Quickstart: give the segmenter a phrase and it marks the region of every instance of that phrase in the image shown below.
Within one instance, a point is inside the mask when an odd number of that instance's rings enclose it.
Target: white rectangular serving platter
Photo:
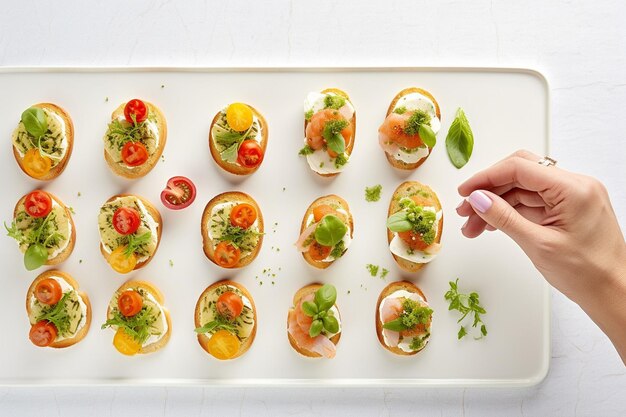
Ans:
[[[22,256],[9,236],[0,238],[3,274],[0,302],[4,316],[0,346],[0,385],[140,384],[145,385],[210,385],[477,386],[526,386],[539,383],[548,372],[550,353],[549,288],[520,249],[499,231],[469,241],[459,232],[464,220],[454,212],[461,199],[456,190],[461,181],[521,147],[546,155],[549,141],[549,102],[547,82],[539,72],[522,69],[451,68],[98,68],[5,68],[0,70],[0,135],[6,141],[0,159],[3,187],[0,211],[2,220],[10,222],[14,205],[21,196],[40,186],[55,194],[75,210],[77,241],[73,255],[59,267],[74,276],[92,300],[93,313],[92,329],[81,343],[65,350],[39,349],[29,343],[25,295],[32,280],[46,268],[31,272],[24,270]],[[397,267],[387,248],[385,218],[393,190],[404,180],[416,180],[432,186],[442,201],[445,222],[440,255],[418,274],[405,273]],[[148,267],[124,276],[112,271],[99,252],[98,208],[112,195],[124,192],[140,194],[160,208],[164,223],[161,245]],[[252,348],[240,359],[224,362],[213,359],[198,345],[194,332],[193,312],[198,295],[211,283],[224,278],[234,279],[249,288],[258,308],[258,332]],[[205,204],[216,194],[231,190],[245,191],[257,200],[265,217],[266,233],[259,257],[245,269],[229,271],[216,267],[203,255],[199,222]],[[335,179],[323,179],[313,174],[298,153],[303,144],[303,100],[308,92],[336,86],[349,93],[357,111],[356,143],[348,168]],[[136,97],[158,104],[168,120],[168,137],[163,159],[148,176],[133,182],[115,177],[104,162],[102,138],[112,111],[121,103]],[[112,346],[113,330],[100,330],[109,299],[118,286],[129,278],[153,281],[163,292],[174,323],[170,344],[153,355],[122,357]],[[442,128],[432,155],[417,171],[405,173],[390,168],[378,144],[377,130],[395,93],[408,86],[422,87],[434,95],[441,106]],[[69,112],[75,124],[74,150],[65,172],[53,182],[41,183],[27,178],[18,168],[11,151],[10,138],[23,110],[36,102],[56,102]],[[223,105],[237,101],[248,102],[262,112],[269,123],[269,144],[263,166],[249,178],[234,178],[221,172],[210,156],[207,139],[211,119]],[[434,311],[432,339],[426,349],[414,357],[398,357],[381,348],[373,328],[377,296],[390,281],[410,279],[423,289]],[[298,355],[288,344],[286,329],[287,313],[296,290],[315,281],[335,284],[344,328],[335,360],[311,360]],[[308,266],[294,247],[304,211],[316,197],[333,193],[343,196],[350,203],[355,223],[354,240],[345,256],[324,272]],[[449,281],[459,277],[461,290],[478,292],[488,313],[484,318],[490,334],[484,340],[457,340],[457,313],[448,311],[444,297]],[[469,163],[459,171],[448,161],[444,139],[458,107],[465,109],[475,135],[474,153]],[[195,203],[184,211],[168,211],[158,199],[168,177],[185,175],[194,181],[199,191]],[[364,201],[364,187],[382,183],[382,199],[375,203]],[[369,262],[391,270],[386,279],[371,277],[365,267]]]

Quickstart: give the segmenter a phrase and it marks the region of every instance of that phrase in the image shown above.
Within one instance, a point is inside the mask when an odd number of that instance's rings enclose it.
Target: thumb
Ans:
[[[482,218],[487,224],[505,233],[518,243],[522,248],[527,247],[540,232],[541,227],[525,218],[507,202],[499,196],[488,191],[482,190],[474,190],[467,199],[470,204],[478,216]]]

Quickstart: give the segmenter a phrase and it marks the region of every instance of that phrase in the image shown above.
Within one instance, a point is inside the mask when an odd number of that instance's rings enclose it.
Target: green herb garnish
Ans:
[[[423,241],[429,245],[433,243],[435,238],[435,231],[434,227],[436,219],[436,213],[423,207],[418,205],[409,198],[404,197],[400,201],[400,206],[404,208],[390,216],[387,220],[387,227],[393,232],[401,232],[412,231],[420,235]]]
[[[394,109],[393,112],[394,113],[402,115],[402,114],[406,113],[407,110],[405,106],[401,106]]]
[[[53,306],[49,307],[43,309],[40,315],[35,318],[37,322],[44,320],[53,324],[60,335],[64,335],[68,334],[71,321],[71,318],[66,307],[66,304],[70,295],[70,292],[66,292],[59,301],[58,303]]]
[[[118,309],[112,309],[112,315],[113,317],[107,320],[101,327],[101,329],[114,326],[122,329],[135,340],[141,344],[142,344],[149,338],[153,331],[153,326],[160,315],[160,311],[154,314],[152,307],[144,305],[138,314],[130,317],[126,317],[121,314]]]
[[[149,231],[139,236],[132,234],[128,236],[128,243],[124,251],[125,257],[129,257],[136,252],[138,248],[145,244],[149,243],[151,239],[151,231]]]
[[[345,165],[348,161],[348,156],[344,151],[344,153],[337,155],[337,157],[335,159],[335,166],[336,168],[340,168]]]
[[[30,107],[23,112],[21,116],[21,120],[27,132],[32,136],[39,141],[43,137],[47,131],[48,127],[47,120],[44,112],[42,108],[36,107]]]
[[[343,240],[340,240],[333,248],[330,254],[331,258],[337,259],[341,257],[344,253],[346,251],[345,244]]]
[[[472,328],[477,328],[480,323],[480,330],[481,336],[474,338],[477,340],[487,336],[487,329],[481,318],[481,314],[486,314],[486,310],[480,305],[479,296],[475,291],[469,294],[458,293],[458,283],[459,279],[457,278],[455,282],[449,281],[450,288],[444,296],[445,300],[449,301],[450,304],[448,310],[457,310],[463,315],[456,323],[461,323],[468,315],[473,314]],[[468,334],[465,326],[461,325],[457,337],[460,339]]]
[[[324,107],[327,109],[332,109],[337,110],[344,106],[346,102],[346,100],[343,96],[327,94],[324,99]]]
[[[397,319],[385,323],[382,327],[394,331],[401,331],[410,330],[421,324],[427,325],[434,311],[429,306],[423,306],[419,303],[413,300],[406,298],[403,303],[403,311]]]
[[[459,108],[457,111],[456,116],[449,129],[446,139],[446,149],[450,160],[456,168],[461,168],[468,162],[472,154],[474,143],[473,133],[470,126],[463,109]]]
[[[313,109],[311,109],[306,112],[305,112],[304,116],[306,121],[310,121],[310,120],[314,113]]]
[[[421,125],[426,124],[430,124],[431,118],[429,114],[422,110],[415,110],[409,117],[405,124],[404,131],[407,135],[415,135],[419,133],[419,129]]]
[[[348,231],[348,227],[337,217],[333,215],[326,215],[319,223],[315,230],[314,235],[315,240],[321,245],[326,246],[335,246],[340,242]]]
[[[314,153],[314,150],[309,145],[305,145],[299,152],[299,155],[304,156],[309,155]]]
[[[366,267],[372,277],[373,277],[377,276],[379,269],[379,265],[367,264]]]
[[[382,189],[382,185],[378,184],[373,186],[365,188],[365,200],[368,202],[376,202],[380,200]]]
[[[334,306],[337,294],[335,287],[326,283],[315,292],[313,301],[306,301],[302,303],[302,309],[305,314],[313,319],[309,329],[309,336],[313,338],[317,336],[324,331],[328,334],[336,334],[339,330],[339,323],[330,309]]]
[[[335,120],[329,120],[324,126],[323,130],[322,135],[326,141],[328,148],[338,154],[341,154],[345,152],[345,141],[342,135],[341,136],[341,131],[348,126],[348,122],[344,119],[339,120],[333,119]]]

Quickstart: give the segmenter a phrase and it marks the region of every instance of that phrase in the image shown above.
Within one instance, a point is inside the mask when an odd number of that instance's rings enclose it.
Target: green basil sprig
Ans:
[[[305,314],[313,319],[309,331],[309,336],[313,338],[317,336],[324,330],[332,335],[339,331],[339,322],[330,310],[334,306],[337,295],[336,288],[330,284],[325,284],[315,292],[313,301],[306,301],[302,303],[302,308]]]
[[[326,215],[319,223],[315,230],[314,235],[315,239],[320,245],[327,246],[334,246],[340,242],[348,231],[348,227],[337,217],[333,215]]]
[[[23,112],[21,116],[21,120],[27,132],[38,140],[43,137],[46,132],[48,128],[47,121],[44,111],[40,108],[36,107],[30,107]]]
[[[421,305],[421,304],[411,299],[407,298],[403,300],[403,310],[398,318],[383,324],[383,328],[394,331],[398,331],[398,332],[412,329],[416,327],[417,325],[422,324],[426,325],[429,321],[432,315],[433,311],[430,307]]]
[[[48,251],[43,244],[39,243],[30,245],[24,254],[24,264],[27,270],[30,271],[34,270],[42,266],[47,262],[48,258]]]
[[[328,148],[337,153],[338,154],[343,154],[345,151],[345,141],[342,135],[341,136],[341,131],[348,126],[348,122],[345,120],[329,120],[325,125],[323,130],[322,135],[326,141]]]
[[[431,148],[435,146],[436,144],[436,136],[434,132],[431,127],[426,124],[422,124],[419,128],[419,132],[418,133],[420,138],[424,143],[426,145]]]
[[[446,149],[450,160],[456,168],[461,168],[468,162],[472,154],[474,143],[473,133],[462,107],[457,110],[456,116],[449,129],[446,139]]]

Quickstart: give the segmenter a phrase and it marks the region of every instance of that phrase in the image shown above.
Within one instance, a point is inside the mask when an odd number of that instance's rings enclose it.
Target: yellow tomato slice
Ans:
[[[41,178],[47,174],[51,169],[52,164],[52,160],[48,157],[41,155],[39,149],[33,148],[26,152],[23,159],[23,163],[24,169],[29,176],[36,178]]]
[[[253,122],[253,113],[250,107],[245,104],[241,103],[234,103],[229,105],[226,112],[227,123],[233,130],[242,132],[248,130],[251,126]]]
[[[119,328],[116,333],[113,340],[113,344],[116,349],[122,354],[130,356],[137,354],[141,348],[141,344],[137,341],[125,331],[121,328]]]
[[[123,274],[133,271],[137,263],[137,257],[133,254],[127,256],[124,252],[127,246],[121,246],[111,252],[108,261],[111,267],[116,271]]]
[[[239,351],[241,343],[235,335],[225,330],[219,330],[212,336],[207,345],[209,353],[218,359],[223,360],[234,358]]]

